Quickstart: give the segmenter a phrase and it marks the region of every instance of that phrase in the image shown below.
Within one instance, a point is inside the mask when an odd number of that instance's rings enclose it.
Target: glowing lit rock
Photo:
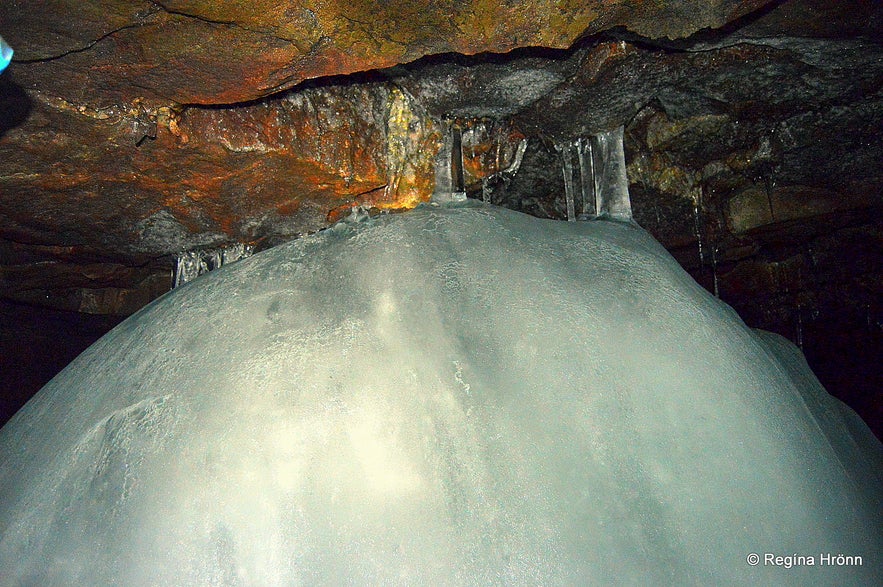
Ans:
[[[588,584],[881,584],[880,444],[847,408],[823,392],[791,346],[748,330],[730,309],[700,289],[648,235],[636,227],[612,222],[572,223],[543,221],[501,209],[469,205],[455,208],[422,207],[408,213],[346,223],[204,275],[151,304],[95,344],[47,386],[0,432],[0,585]],[[764,562],[764,554],[812,556],[815,564],[784,568]],[[822,554],[862,557],[862,566],[820,566]],[[757,567],[746,562],[750,552],[762,557]]]

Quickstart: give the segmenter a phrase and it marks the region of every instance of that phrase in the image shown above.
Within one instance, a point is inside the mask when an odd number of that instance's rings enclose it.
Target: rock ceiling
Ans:
[[[522,165],[495,202],[540,216],[563,217],[563,183],[555,145],[625,124],[628,171],[636,220],[663,242],[698,280],[737,308],[751,325],[772,328],[812,346],[812,338],[876,352],[881,344],[883,128],[883,61],[881,8],[877,1],[739,0],[520,2],[393,0],[380,2],[55,0],[36,3],[4,2],[0,7],[0,32],[16,50],[15,61],[0,78],[0,291],[7,316],[19,316],[18,305],[98,316],[125,316],[168,289],[173,255],[182,251],[241,242],[264,247],[323,227],[356,205],[384,209],[409,208],[433,194],[437,157],[452,123],[471,133],[464,163],[469,192],[480,190],[482,180],[510,163],[517,144],[527,139]],[[19,340],[22,334],[7,324],[4,341]],[[876,398],[862,400],[880,415]]]

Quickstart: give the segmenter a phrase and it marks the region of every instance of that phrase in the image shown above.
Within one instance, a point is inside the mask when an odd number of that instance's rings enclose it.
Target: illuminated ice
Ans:
[[[611,585],[881,584],[881,445],[850,410],[824,392],[790,343],[749,330],[729,308],[705,292],[643,230],[626,223],[545,221],[473,203],[349,222],[213,271],[163,297],[117,327],[54,379],[0,432],[0,585],[41,585]],[[763,563],[764,554],[813,556],[815,565],[786,568]],[[862,566],[819,566],[822,554],[862,557]],[[747,564],[751,552],[762,556],[758,567]]]

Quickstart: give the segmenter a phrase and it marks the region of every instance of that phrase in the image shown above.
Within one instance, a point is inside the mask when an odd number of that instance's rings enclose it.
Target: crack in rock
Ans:
[[[90,50],[99,43],[112,36],[124,30],[140,27],[147,23],[141,22],[137,23],[131,23],[117,28],[101,35],[97,38],[86,43],[85,45],[64,51],[58,54],[45,57],[26,59],[14,59],[15,63],[20,64],[29,64],[51,62],[68,56],[74,54],[85,52]]]
[[[172,9],[157,0],[148,0],[160,10],[170,15],[179,16],[196,20],[207,24],[227,26],[248,32],[265,36],[289,43],[293,43],[295,39],[280,36],[267,30],[254,29],[246,26],[234,20],[220,20],[212,19],[203,15]]]

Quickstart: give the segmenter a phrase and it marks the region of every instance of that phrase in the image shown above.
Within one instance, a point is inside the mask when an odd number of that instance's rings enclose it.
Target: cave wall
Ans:
[[[483,180],[513,163],[519,143],[528,142],[516,174],[494,189],[493,202],[539,216],[564,219],[563,183],[556,146],[623,124],[634,219],[660,240],[701,284],[736,308],[749,325],[774,330],[799,343],[829,390],[850,402],[880,434],[882,380],[874,365],[883,352],[881,145],[881,8],[877,2],[784,1],[517,3],[308,3],[117,2],[109,0],[70,4],[62,0],[21,9],[16,2],[0,6],[0,31],[16,49],[15,62],[0,78],[0,291],[5,310],[1,327],[6,385],[11,390],[27,379],[34,390],[61,364],[11,350],[45,345],[47,331],[76,347],[169,289],[174,256],[182,251],[244,243],[263,248],[323,228],[357,206],[383,211],[409,208],[432,197],[438,160],[454,125],[465,133],[464,168],[469,194],[479,198]]]

